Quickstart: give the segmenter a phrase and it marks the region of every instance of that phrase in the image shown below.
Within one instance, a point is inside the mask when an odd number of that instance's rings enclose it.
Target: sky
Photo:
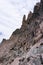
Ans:
[[[20,28],[22,24],[22,19],[24,14],[27,16],[30,11],[34,12],[33,11],[34,5],[38,2],[40,2],[40,0],[0,0],[0,42],[1,42],[3,38],[9,39],[9,38],[13,32],[14,31],[18,28]]]

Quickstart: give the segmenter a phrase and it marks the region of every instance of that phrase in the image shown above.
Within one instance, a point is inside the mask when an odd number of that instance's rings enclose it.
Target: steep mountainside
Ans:
[[[35,5],[33,13],[30,11],[30,13],[28,15],[27,20],[25,14],[23,17],[22,24],[21,28],[14,31],[9,40],[7,40],[3,39],[2,43],[0,45],[0,65],[43,65],[43,0],[41,0],[40,3],[38,3]]]

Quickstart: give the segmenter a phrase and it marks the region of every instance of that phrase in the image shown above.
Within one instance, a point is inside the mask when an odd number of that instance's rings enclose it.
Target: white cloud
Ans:
[[[21,27],[22,22],[22,18],[25,13],[26,15],[30,12],[28,11],[33,11],[33,8],[36,2],[39,2],[41,0],[0,0],[0,31],[4,33],[4,35],[5,36],[0,37],[0,39],[3,39],[3,37],[5,38],[9,38],[9,37],[14,30]],[[9,33],[8,34],[8,32],[9,32]]]

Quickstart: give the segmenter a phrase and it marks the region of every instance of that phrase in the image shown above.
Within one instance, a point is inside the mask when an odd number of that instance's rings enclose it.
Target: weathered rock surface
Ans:
[[[41,0],[41,2],[36,4],[36,6],[34,8],[33,14],[31,11],[28,15],[27,19],[26,21],[26,17],[24,14],[22,24],[21,28],[14,31],[9,40],[7,40],[3,39],[2,43],[0,45],[0,65],[43,65],[43,0]]]

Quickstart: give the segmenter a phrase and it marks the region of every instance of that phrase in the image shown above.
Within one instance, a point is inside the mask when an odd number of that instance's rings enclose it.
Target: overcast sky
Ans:
[[[21,27],[22,23],[22,18],[24,14],[27,16],[29,12],[29,11],[33,11],[34,6],[36,3],[37,2],[41,1],[39,0],[0,0],[0,42],[3,38],[7,38],[5,39],[9,38],[14,30]]]

